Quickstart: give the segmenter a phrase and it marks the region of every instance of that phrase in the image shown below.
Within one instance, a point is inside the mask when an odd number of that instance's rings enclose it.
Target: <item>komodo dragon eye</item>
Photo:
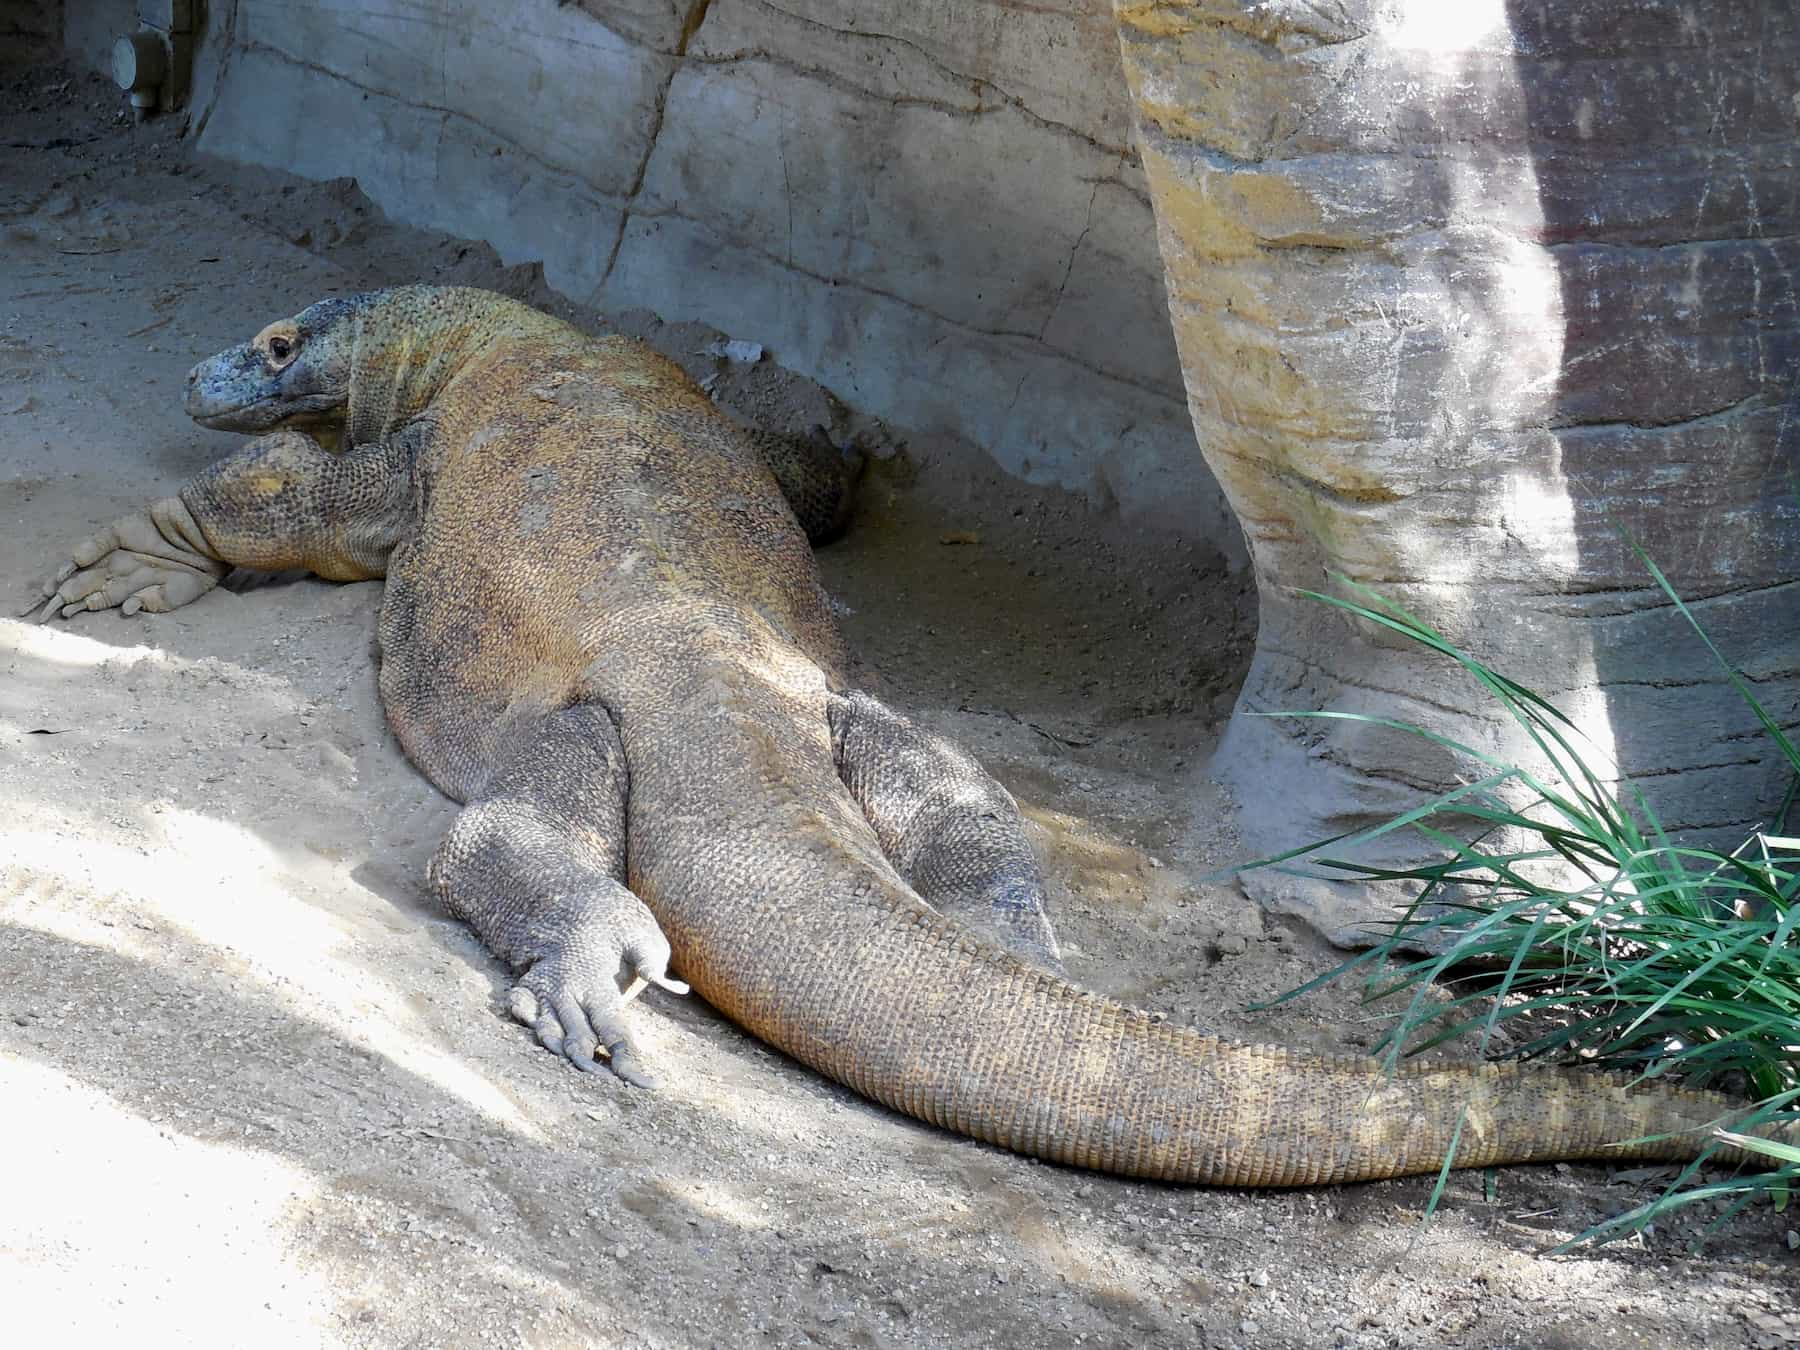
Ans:
[[[272,359],[277,362],[286,362],[293,354],[293,343],[287,338],[278,336],[271,338],[269,345],[269,352]]]

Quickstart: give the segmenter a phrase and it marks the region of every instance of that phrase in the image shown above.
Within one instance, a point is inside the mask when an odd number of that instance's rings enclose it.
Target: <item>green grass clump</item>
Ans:
[[[1592,1227],[1558,1248],[1623,1236],[1695,1200],[1725,1200],[1716,1228],[1762,1197],[1782,1209],[1800,1172],[1800,1148],[1741,1133],[1760,1124],[1800,1119],[1800,905],[1800,839],[1760,831],[1729,852],[1673,844],[1635,784],[1609,785],[1570,719],[1543,698],[1462,652],[1422,621],[1363,587],[1344,581],[1366,603],[1307,593],[1442,653],[1461,664],[1525,731],[1545,764],[1535,772],[1406,723],[1333,711],[1277,715],[1369,721],[1426,737],[1481,764],[1489,772],[1373,829],[1322,841],[1247,866],[1289,869],[1300,858],[1336,877],[1420,883],[1417,898],[1371,949],[1273,1003],[1281,1003],[1362,969],[1367,1000],[1406,1003],[1378,1047],[1390,1063],[1454,1039],[1476,1036],[1484,1053],[1501,1023],[1517,1034],[1510,1055],[1570,1059],[1749,1094],[1759,1105],[1734,1135],[1718,1130],[1712,1148],[1729,1142],[1767,1158],[1767,1168],[1701,1183],[1702,1158],[1685,1168],[1657,1199]],[[1717,649],[1649,557],[1635,551],[1744,697],[1796,776],[1774,825],[1779,830],[1800,786],[1800,753]],[[1321,851],[1355,846],[1406,830],[1432,843],[1439,860],[1413,867],[1379,867]]]

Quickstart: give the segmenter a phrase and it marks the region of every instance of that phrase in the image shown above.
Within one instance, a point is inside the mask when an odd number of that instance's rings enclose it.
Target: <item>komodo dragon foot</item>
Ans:
[[[429,865],[427,884],[450,912],[474,926],[492,950],[520,974],[508,998],[511,1015],[533,1029],[544,1047],[585,1071],[597,1071],[600,1052],[618,1077],[638,1087],[655,1087],[625,1027],[625,1005],[650,982],[679,995],[689,986],[668,976],[671,946],[648,907],[624,885],[628,775],[617,733],[604,708],[578,704],[540,719],[482,790],[473,793]],[[636,974],[623,994],[617,982],[622,968]]]
[[[123,517],[78,543],[26,614],[36,612],[41,622],[60,614],[64,619],[80,612],[119,607],[126,614],[168,612],[194,601],[214,588],[230,567],[210,555],[199,527],[180,498],[166,498]]]
[[[554,939],[508,994],[511,1016],[534,1030],[542,1046],[586,1072],[599,1071],[597,1055],[604,1054],[614,1074],[633,1086],[653,1090],[658,1082],[644,1067],[624,1022],[624,1007],[651,983],[678,995],[689,993],[688,985],[667,976],[670,945],[646,905],[617,882],[582,904],[583,917]],[[622,993],[614,973],[624,966],[639,972]]]
[[[852,691],[833,700],[828,714],[839,774],[875,830],[882,849],[908,883],[931,907],[988,935],[1021,960],[1057,976],[1064,973],[1058,943],[1045,909],[1045,888],[1015,800],[966,750],[945,738],[923,732],[909,720],[867,693]]]

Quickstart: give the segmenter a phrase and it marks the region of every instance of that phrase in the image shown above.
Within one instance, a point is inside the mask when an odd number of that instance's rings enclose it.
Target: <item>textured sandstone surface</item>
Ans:
[[[351,176],[394,219],[492,243],[508,263],[541,260],[551,285],[576,301],[614,309],[648,306],[671,320],[700,320],[758,343],[860,408],[925,433],[962,436],[1027,481],[1069,487],[1243,554],[1238,534],[1194,442],[1167,315],[1147,187],[1131,141],[1130,111],[1106,0],[918,6],[901,0],[613,0],[497,6],[458,0],[423,6],[400,0],[307,5],[235,0],[208,7],[210,28],[198,62],[192,117],[200,151],[324,180]],[[127,3],[81,0],[68,6],[68,45],[86,60],[100,63]]]
[[[1619,538],[1622,525],[1659,561],[1780,722],[1794,726],[1800,689],[1800,502],[1796,498],[1796,408],[1800,18],[1789,3],[1371,3],[1119,3],[1117,13],[1196,433],[1251,541],[1262,606],[1257,656],[1214,770],[1237,790],[1251,842],[1272,849],[1368,823],[1452,782],[1463,768],[1428,743],[1349,723],[1289,723],[1245,714],[1328,707],[1406,719],[1492,750],[1516,750],[1463,674],[1297,596],[1338,573],[1377,588],[1578,716],[1599,754],[1640,775],[1668,826],[1730,838],[1770,822],[1787,778],[1746,710]],[[1367,901],[1259,874],[1258,893],[1338,929]]]

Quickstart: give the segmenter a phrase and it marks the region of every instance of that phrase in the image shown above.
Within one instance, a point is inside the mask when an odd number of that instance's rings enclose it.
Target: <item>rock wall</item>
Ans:
[[[65,51],[70,57],[94,70],[110,74],[111,49],[117,37],[138,27],[137,0],[63,0],[63,40]]]
[[[1251,714],[1326,707],[1403,720],[1519,763],[1538,762],[1459,668],[1301,596],[1340,574],[1398,600],[1480,657],[1554,699],[1581,723],[1590,760],[1637,776],[1665,824],[1679,835],[1735,844],[1775,819],[1790,772],[1745,705],[1623,541],[1623,527],[1657,560],[1789,734],[1800,721],[1800,290],[1800,14],[1789,0],[1351,0],[1327,8],[1302,0],[1117,0],[1195,428],[1250,538],[1262,611],[1257,654],[1214,770],[1237,791],[1250,847],[1267,853],[1370,824],[1482,769],[1432,744],[1361,723],[1276,721]],[[1258,895],[1337,930],[1368,911],[1369,895],[1262,873],[1249,878]]]
[[[53,52],[62,41],[62,0],[0,0],[0,64],[33,59],[43,53]]]
[[[598,0],[491,5],[472,0],[217,1],[197,69],[191,123],[201,151],[323,179],[350,175],[391,217],[491,242],[507,262],[541,260],[551,285],[579,300],[700,320],[758,342],[857,406],[914,429],[963,435],[1021,478],[1064,485],[1242,550],[1215,483],[1195,449],[1166,311],[1147,189],[1130,138],[1130,117],[1107,0],[922,5],[896,0]],[[100,32],[118,0],[71,0]]]

